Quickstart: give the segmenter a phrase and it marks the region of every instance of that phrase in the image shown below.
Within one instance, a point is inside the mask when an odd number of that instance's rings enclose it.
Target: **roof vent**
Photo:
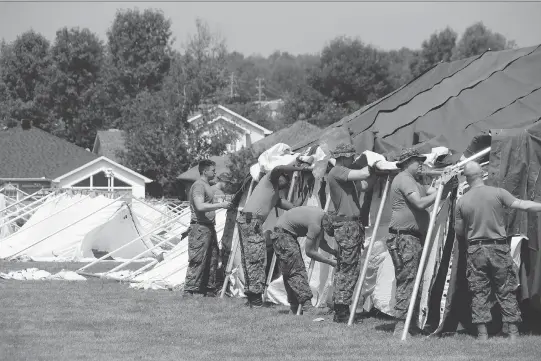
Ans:
[[[25,119],[23,119],[21,123],[22,129],[24,130],[28,130],[32,128],[32,124],[31,120]]]

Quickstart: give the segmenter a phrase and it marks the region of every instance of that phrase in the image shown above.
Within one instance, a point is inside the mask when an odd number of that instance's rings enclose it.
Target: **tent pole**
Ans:
[[[10,235],[1,240],[2,242],[6,240],[19,233],[45,221],[58,214],[88,198],[91,195],[86,195],[88,196],[85,196],[79,200],[58,211],[35,223],[25,228],[20,229],[17,233],[10,234]],[[21,217],[26,214],[26,213],[22,215],[17,216],[19,217],[13,219],[4,225],[10,224]],[[42,206],[45,204],[58,198],[61,195],[56,195],[58,196],[47,200]]]
[[[311,259],[309,266],[308,273],[308,283],[310,283],[315,265],[315,260]],[[326,198],[326,202],[324,207],[324,211],[325,213],[328,211],[331,200],[330,197],[330,193],[329,193]],[[320,241],[324,236],[324,231],[323,229],[319,238],[318,238],[316,247],[319,252],[319,245]],[[296,315],[300,316],[302,311],[302,306],[301,308],[299,304]]]
[[[120,197],[115,199],[111,202],[88,215],[82,218],[81,218],[74,222],[70,224],[43,238],[29,246],[5,258],[11,258],[33,247],[47,239],[63,231],[68,228],[69,228],[85,219],[86,219],[95,214],[99,211],[104,209],[110,206],[122,198],[123,197]]]
[[[274,269],[276,264],[276,258],[277,260],[276,254],[277,253],[273,252],[273,256],[271,262],[268,275],[263,294],[263,302],[265,302],[267,297],[267,291],[269,286],[272,281],[272,277],[274,273]],[[293,197],[293,193],[298,175],[298,172],[294,172],[290,187],[288,194],[288,201],[291,202]]]
[[[153,229],[142,235],[137,237],[131,241],[116,249],[106,254],[92,262],[82,267],[75,272],[77,272],[82,271],[96,264],[122,249],[123,249],[135,242],[154,233],[155,232],[165,226],[171,224],[179,219],[182,216],[178,216],[168,221],[162,225]]]
[[[355,317],[361,293],[362,287],[366,277],[369,262],[369,258],[372,252],[373,246],[376,240],[377,232],[380,224],[383,211],[388,193],[389,188],[390,184],[390,176],[388,176],[386,182],[381,201],[370,240],[365,259],[354,294],[353,309],[350,313],[348,322],[348,326],[352,325]]]
[[[427,232],[419,265],[409,305],[404,328],[401,338],[402,342],[406,340],[414,310],[422,276],[424,272],[424,267],[428,255],[428,251],[431,247],[431,240],[440,203],[443,191],[444,185],[442,182],[438,188],[435,203],[431,214],[428,231]]]
[[[14,213],[18,213],[24,210],[23,214],[18,214],[15,219],[16,220],[26,215],[37,207],[40,202],[48,201],[46,200],[55,194],[54,192],[43,197],[24,206],[16,209],[7,213],[6,214],[0,221],[2,223]],[[13,203],[8,207],[3,210],[4,212],[5,210],[18,203]],[[28,209],[25,208],[30,208]]]
[[[228,260],[223,284],[220,296],[220,298],[223,298],[225,294],[229,282],[229,278],[233,267],[233,264],[239,244],[238,226],[235,220],[233,237],[231,251]],[[255,179],[252,179],[248,192],[247,199],[246,197],[245,203],[248,201],[252,193],[256,183]]]

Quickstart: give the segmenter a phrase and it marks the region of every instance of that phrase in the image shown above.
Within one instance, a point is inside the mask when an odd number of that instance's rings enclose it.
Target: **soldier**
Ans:
[[[292,314],[296,314],[300,304],[304,313],[315,314],[315,309],[311,303],[312,295],[305,266],[297,239],[299,237],[306,237],[305,246],[306,255],[310,258],[335,267],[337,262],[318,253],[317,246],[317,240],[321,235],[322,228],[329,234],[332,226],[332,220],[321,208],[310,206],[300,206],[287,211],[280,216],[271,235],[274,250],[278,260]],[[337,252],[329,246],[323,236],[320,244],[320,248],[336,257]]]
[[[398,159],[396,166],[402,170],[392,181],[390,192],[392,207],[392,213],[389,228],[389,235],[385,241],[394,264],[396,284],[395,308],[395,317],[398,321],[393,334],[398,335],[403,331],[406,317],[422,252],[422,244],[428,228],[430,216],[427,210],[436,200],[437,189],[432,187],[426,188],[417,182],[415,178],[422,164],[427,159],[412,148],[403,150]],[[444,189],[442,199],[446,197],[453,183],[449,181]]]
[[[289,178],[285,172],[291,172],[309,169],[305,167],[287,166],[278,166],[261,178],[245,205],[243,210],[239,212],[237,219],[241,249],[241,254],[242,266],[245,277],[245,293],[248,299],[246,305],[252,307],[263,307],[262,297],[265,283],[266,241],[263,233],[262,226],[273,207],[278,207],[287,211],[295,206],[292,203],[280,197],[279,191],[283,189],[287,189],[289,185]]]
[[[349,315],[349,309],[360,268],[360,258],[364,240],[364,226],[361,221],[361,210],[358,191],[364,192],[371,188],[375,180],[375,175],[371,167],[366,167],[360,170],[348,169],[353,165],[355,150],[353,146],[348,144],[339,144],[331,154],[336,160],[336,164],[329,172],[327,176],[331,197],[335,210],[332,228],[338,247],[338,253],[336,271],[334,281],[333,301],[335,314],[333,320],[335,322],[344,323],[348,321]],[[357,189],[355,182],[358,182],[359,189]]]
[[[486,324],[491,321],[492,291],[501,308],[503,322],[507,324],[511,340],[516,340],[518,333],[518,323],[522,321],[515,293],[518,287],[517,276],[514,263],[510,253],[510,247],[505,227],[504,214],[504,207],[531,212],[541,212],[541,204],[536,202],[517,199],[505,189],[488,186],[483,183],[483,173],[479,164],[475,162],[470,162],[465,165],[464,174],[470,187],[467,193],[457,201],[455,224],[455,230],[458,241],[467,243],[467,277],[469,288],[472,298],[472,322],[477,325],[479,340],[488,340]]]
[[[184,295],[214,296],[216,289],[216,272],[218,265],[218,255],[219,251],[215,227],[215,210],[230,207],[230,202],[225,201],[217,204],[213,204],[214,191],[209,183],[215,176],[215,162],[208,160],[202,160],[199,164],[200,179],[195,182],[190,189],[189,194],[189,198],[191,213],[190,232],[188,236],[188,251],[189,261],[184,288]]]

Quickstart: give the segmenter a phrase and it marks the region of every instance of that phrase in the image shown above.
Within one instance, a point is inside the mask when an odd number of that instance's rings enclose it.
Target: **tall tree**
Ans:
[[[479,55],[488,50],[497,51],[516,47],[516,44],[514,40],[509,41],[501,34],[490,30],[481,22],[477,22],[466,29],[460,40],[457,44],[453,52],[452,60],[467,58],[473,56]]]
[[[389,81],[388,59],[383,52],[369,45],[365,45],[361,40],[344,37],[340,37],[333,40],[323,49],[319,66],[313,71],[308,81],[311,86],[340,105],[353,102],[360,106],[370,103],[391,91],[391,85]]]
[[[122,107],[131,99],[135,98],[140,93],[146,91],[152,92],[160,90],[164,79],[169,70],[173,54],[171,47],[171,21],[165,18],[162,12],[148,9],[143,12],[129,9],[117,12],[111,28],[107,31],[109,63],[111,67],[106,74],[108,79],[103,89],[112,100],[113,104],[109,104],[108,108],[112,112],[108,116],[113,118],[119,115],[113,111]],[[113,126],[120,126],[112,119]]]
[[[71,142],[84,147],[91,147],[97,129],[101,126],[102,118],[97,105],[97,89],[104,60],[104,52],[103,45],[99,38],[88,29],[64,28],[57,31],[55,43],[51,49],[51,56],[53,67],[48,88],[51,108],[54,119],[60,121],[63,126],[57,133]]]
[[[411,71],[414,77],[418,76],[441,61],[446,62],[450,61],[456,44],[457,37],[457,33],[449,27],[447,27],[443,30],[432,34],[429,39],[423,41],[421,50],[418,57],[410,64]]]
[[[46,110],[41,105],[41,101],[40,96],[45,93],[39,90],[44,87],[50,70],[49,43],[45,37],[31,30],[24,33],[19,36],[10,44],[3,44],[0,54],[0,76],[4,84],[6,93],[7,93],[12,105],[10,112],[12,119],[19,121],[25,119],[32,121],[34,125],[47,129],[48,125],[43,120],[47,118]]]

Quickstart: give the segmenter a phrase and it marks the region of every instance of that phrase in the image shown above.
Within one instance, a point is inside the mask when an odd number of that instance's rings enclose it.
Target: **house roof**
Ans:
[[[110,129],[108,130],[101,130],[97,132],[96,138],[93,151],[94,153],[97,143],[99,142],[100,147],[98,155],[102,155],[118,163],[122,162],[118,154],[118,153],[125,150],[125,135],[124,131],[116,129]]]
[[[438,138],[438,144],[447,147],[456,152],[462,152],[479,132],[494,128],[512,128],[518,125],[531,123],[541,119],[541,51],[539,46],[495,52],[489,51],[477,56],[447,63],[440,63],[398,90],[346,117],[295,146],[294,151],[317,144],[319,140],[337,128],[349,129],[354,144],[359,152],[368,149],[383,153],[389,149],[413,146],[429,140]]]
[[[261,152],[279,143],[283,143],[291,146],[312,136],[312,135],[321,131],[319,127],[304,121],[297,121],[297,122],[286,128],[281,129],[266,137],[254,143],[251,148],[257,152]],[[228,170],[227,165],[228,155],[211,157],[210,159],[216,163],[216,172],[219,174]],[[198,167],[195,166],[180,175],[177,179],[190,182],[198,179],[199,177]]]
[[[53,180],[54,182],[58,182],[62,179],[78,172],[83,169],[92,165],[100,161],[104,161],[129,173],[144,180],[145,183],[149,183],[153,182],[153,180],[136,172],[131,169],[120,164],[104,156],[100,156],[100,157],[89,162],[60,176]]]
[[[238,119],[239,119],[248,124],[258,129],[264,133],[266,135],[268,135],[274,133],[270,130],[263,127],[258,124],[255,123],[235,112],[221,105],[217,105],[215,108],[219,109]],[[189,124],[190,123],[202,117],[202,114],[198,114],[190,118],[187,120]]]
[[[51,180],[98,158],[98,156],[87,150],[35,127],[25,130],[19,126],[0,130],[0,178],[8,179],[23,178],[45,178]]]

